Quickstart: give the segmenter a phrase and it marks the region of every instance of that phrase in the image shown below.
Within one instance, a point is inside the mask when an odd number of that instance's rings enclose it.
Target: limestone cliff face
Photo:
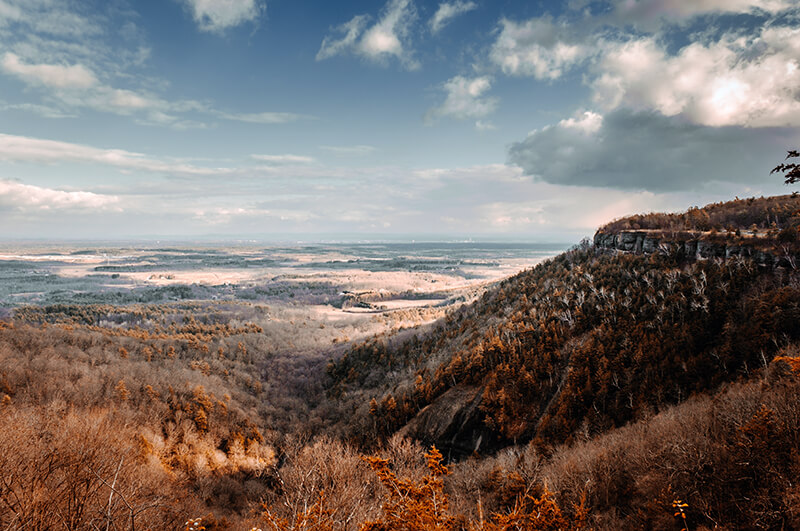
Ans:
[[[697,259],[744,257],[752,258],[757,264],[765,266],[795,267],[795,257],[785,253],[779,254],[759,249],[753,244],[730,241],[705,240],[700,233],[684,233],[672,234],[654,231],[623,231],[615,233],[598,231],[594,236],[594,244],[597,248],[629,252],[640,254],[648,254],[658,252],[669,254],[675,253],[688,259]]]

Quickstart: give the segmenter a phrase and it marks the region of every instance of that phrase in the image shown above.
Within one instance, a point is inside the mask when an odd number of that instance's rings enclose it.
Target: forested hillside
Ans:
[[[665,406],[739,378],[767,365],[780,348],[800,337],[800,285],[794,270],[762,268],[745,258],[687,261],[675,256],[659,254],[608,253],[585,245],[501,283],[474,305],[452,314],[429,335],[409,338],[381,338],[359,345],[328,369],[333,381],[330,392],[347,400],[370,402],[368,419],[354,428],[357,439],[389,435],[402,428],[419,438],[462,453],[494,449],[517,442],[533,441],[543,448],[586,434],[594,435],[661,410]]]
[[[341,332],[325,331],[326,344],[303,340],[293,317],[264,330],[270,310],[257,304],[194,302],[148,305],[64,305],[20,308],[0,322],[0,529],[199,529],[351,530],[672,529],[788,529],[800,527],[800,382],[800,277],[789,259],[766,264],[749,256],[698,258],[663,247],[622,251],[586,243],[488,288],[482,297],[423,327],[399,328],[351,345],[339,340]],[[773,232],[794,227],[797,198],[789,196],[712,205],[686,214],[637,216],[612,223],[601,231],[658,229],[657,219],[674,231],[691,230],[687,218],[737,220],[726,235],[733,239],[739,223],[757,226],[748,235],[767,251],[788,252]]]
[[[350,437],[368,447],[398,433],[442,448],[453,458],[495,453],[500,449],[525,444],[540,465],[547,463],[546,485],[559,485],[559,499],[566,504],[579,504],[581,495],[591,494],[595,522],[602,527],[672,527],[670,515],[655,512],[681,493],[691,492],[705,508],[695,516],[698,525],[771,528],[797,524],[798,499],[791,480],[798,464],[798,414],[794,372],[775,367],[799,367],[796,342],[800,339],[800,284],[794,261],[800,199],[795,196],[739,200],[691,209],[685,214],[651,214],[622,219],[601,228],[598,233],[643,229],[693,242],[712,240],[727,245],[748,245],[761,249],[761,257],[690,254],[670,245],[621,252],[585,244],[502,282],[474,304],[450,314],[429,332],[374,338],[357,346],[329,368],[329,393],[353,409]],[[688,436],[696,447],[680,450],[682,457],[669,457],[668,446],[685,444]],[[739,452],[758,453],[753,444],[763,449],[763,460],[736,461]],[[638,419],[645,432],[617,430]],[[733,382],[753,382],[718,394]],[[680,415],[699,432],[688,434]],[[582,479],[564,487],[577,469]],[[764,253],[789,259],[763,260]],[[650,451],[672,464],[660,463]],[[689,399],[692,404],[671,409]],[[757,473],[750,466],[765,467]]]
[[[693,231],[724,231],[733,232],[747,230],[781,230],[788,227],[796,228],[800,219],[797,214],[800,209],[800,195],[796,194],[782,196],[736,199],[729,201],[709,204],[702,208],[694,207],[682,213],[652,213],[629,216],[612,222],[600,228],[599,232],[617,232],[627,230]]]

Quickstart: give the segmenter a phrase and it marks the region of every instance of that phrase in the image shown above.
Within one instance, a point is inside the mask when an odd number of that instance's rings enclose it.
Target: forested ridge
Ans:
[[[432,325],[390,332],[350,345],[339,343],[315,354],[296,352],[290,364],[258,322],[266,310],[254,304],[231,309],[224,304],[194,303],[119,306],[65,305],[21,308],[0,323],[0,529],[244,529],[307,530],[716,529],[800,529],[800,286],[800,277],[791,265],[766,267],[745,256],[696,260],[662,249],[646,254],[597,248],[588,242],[493,286],[476,302],[457,308]],[[717,237],[737,237],[735,230],[747,230],[765,246],[785,245],[797,227],[797,198],[788,196],[710,205],[684,214],[642,215],[616,221],[600,230],[718,230]],[[707,216],[710,226],[691,224]]]
[[[423,439],[469,454],[479,440],[493,450],[512,443],[533,441],[542,448],[572,440],[581,433],[596,434],[648,415],[697,393],[743,377],[768,363],[779,349],[796,340],[800,334],[800,284],[794,270],[760,268],[747,259],[687,261],[668,255],[609,254],[585,245],[499,284],[474,305],[452,314],[430,335],[408,339],[378,338],[358,346],[328,369],[333,381],[330,392],[345,399],[352,395],[367,401],[369,382],[374,382],[369,413],[380,435],[388,436],[408,422],[426,406],[449,398],[448,391],[461,385],[480,388],[480,404],[463,423],[463,430],[443,440],[424,432],[416,432]],[[369,438],[375,434],[366,420],[354,435]]]

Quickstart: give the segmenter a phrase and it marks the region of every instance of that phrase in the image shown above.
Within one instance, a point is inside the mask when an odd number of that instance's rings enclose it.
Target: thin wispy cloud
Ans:
[[[743,13],[762,12],[775,13],[797,6],[793,0],[703,0],[687,1],[665,0],[615,0],[611,2],[613,9],[613,18],[623,23],[640,22],[651,22],[659,19],[668,21],[684,19],[699,15],[710,13]]]
[[[149,76],[147,64],[151,52],[138,25],[136,15],[124,6],[108,7],[108,11],[92,13],[68,2],[5,0],[2,4],[6,18],[0,17],[0,43],[6,50],[0,57],[0,73],[23,83],[31,89],[29,95],[39,99],[16,105],[16,110],[28,110],[44,117],[74,116],[82,112],[94,111],[132,118],[138,124],[184,129],[207,128],[209,122],[217,119],[262,124],[282,124],[308,117],[297,113],[279,111],[227,112],[217,109],[213,102],[166,97],[163,93],[164,82]],[[218,32],[257,19],[264,10],[263,3],[254,0],[184,0],[184,6],[194,17],[202,30]]]
[[[224,175],[232,173],[232,168],[216,167],[204,167],[178,162],[172,162],[149,157],[143,154],[119,149],[105,149],[67,142],[4,134],[0,134],[0,160],[17,162],[60,163],[88,163],[114,167],[124,170],[135,170],[168,174],[204,176]]]
[[[94,74],[87,68],[80,64],[70,65],[28,64],[24,62],[14,53],[6,52],[3,56],[0,65],[5,72],[14,75],[27,82],[61,89],[68,88],[75,88],[84,89],[96,85],[98,81]]]
[[[438,119],[447,117],[462,120],[483,118],[492,113],[497,108],[498,99],[485,95],[491,88],[492,80],[487,75],[474,78],[469,78],[461,76],[456,76],[443,84],[441,88],[446,94],[444,102],[440,105],[429,110],[426,115],[426,122],[431,123]]]
[[[223,119],[228,120],[259,124],[283,124],[306,119],[314,119],[310,116],[296,113],[282,112],[237,113],[232,113],[217,111],[211,111],[211,114]]]
[[[453,2],[444,2],[440,4],[436,12],[429,22],[430,29],[433,34],[437,33],[455,18],[478,8],[477,3],[472,1],[459,1]]]
[[[263,162],[273,164],[311,164],[316,161],[313,157],[289,154],[276,155],[254,154],[250,158]]]
[[[376,147],[369,145],[361,145],[341,146],[321,145],[320,149],[327,151],[336,155],[345,156],[361,156],[370,154],[376,151]]]

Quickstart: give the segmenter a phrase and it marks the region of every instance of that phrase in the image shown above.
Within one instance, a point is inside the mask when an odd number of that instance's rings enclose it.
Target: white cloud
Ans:
[[[33,162],[50,164],[63,162],[100,164],[119,168],[123,170],[135,170],[175,175],[204,176],[213,176],[231,174],[234,170],[227,168],[217,168],[197,166],[180,162],[165,161],[146,156],[142,154],[118,149],[103,149],[79,144],[4,134],[0,134],[0,160],[23,162]]]
[[[758,10],[774,13],[798,5],[792,0],[641,0],[615,0],[614,5],[614,17],[623,22],[647,21],[657,19],[683,19],[706,13],[746,13]]]
[[[578,116],[562,120],[559,122],[559,126],[563,128],[577,130],[586,133],[596,133],[602,125],[603,117],[601,115],[591,111],[585,111]]]
[[[18,55],[6,51],[0,64],[5,72],[12,74],[30,83],[35,83],[56,88],[88,88],[97,84],[97,78],[89,69],[81,65],[28,64],[20,60]]]
[[[46,35],[57,38],[78,37],[87,38],[103,33],[102,20],[98,17],[87,14],[86,10],[78,9],[70,2],[47,0],[2,0],[0,4],[0,27],[4,26],[9,21],[25,25],[33,35]]]
[[[215,32],[221,32],[229,28],[237,26],[247,22],[256,21],[264,9],[264,4],[257,0],[183,0],[184,4],[190,12],[194,20],[202,31]]]
[[[34,113],[49,118],[70,118],[75,117],[75,115],[50,106],[44,105],[25,103],[20,104],[4,104],[0,105],[0,110],[17,110]]]
[[[333,146],[323,145],[319,148],[340,156],[362,156],[367,155],[376,151],[375,146],[365,145],[339,146]]]
[[[55,109],[52,105],[18,104],[16,108],[29,110],[48,117],[72,116],[68,109],[85,108],[127,116],[132,115],[144,116],[138,122],[150,125],[165,125],[180,129],[205,127],[204,123],[180,116],[189,112],[207,114],[226,120],[263,124],[283,124],[310,117],[300,114],[284,112],[232,113],[218,111],[201,102],[188,100],[178,101],[169,101],[149,92],[118,88],[99,82],[91,70],[81,65],[65,65],[25,63],[15,54],[7,52],[0,62],[2,70],[21,79],[30,85],[44,88],[51,91],[49,95],[57,101],[61,109]]]
[[[0,207],[12,208],[19,210],[92,210],[104,209],[119,203],[119,197],[80,191],[65,191],[24,184],[13,181],[0,179]]]
[[[473,1],[458,0],[454,2],[442,2],[434,15],[429,22],[430,28],[432,33],[437,33],[454,18],[475,9],[479,6]]]
[[[358,15],[349,21],[335,28],[337,32],[343,34],[342,38],[337,39],[327,35],[323,40],[321,47],[316,56],[317,61],[329,58],[344,52],[354,47],[357,40],[361,34],[369,18],[367,15]]]
[[[476,182],[482,182],[497,183],[504,182],[508,183],[515,182],[520,182],[525,179],[522,171],[519,167],[505,164],[491,164],[487,165],[480,165],[468,167],[444,168],[432,168],[416,170],[412,173],[413,176],[427,181],[450,181],[457,182],[462,184],[469,181]]]
[[[297,224],[302,224],[320,217],[314,212],[299,210],[275,209],[260,208],[256,206],[248,205],[244,207],[214,207],[207,209],[198,209],[192,214],[195,220],[204,224],[213,225],[224,225],[253,222],[260,223],[268,222],[284,224],[290,223]]]
[[[389,0],[382,10],[381,17],[372,25],[367,27],[369,16],[359,15],[344,24],[333,29],[342,37],[336,38],[329,35],[324,38],[316,59],[322,60],[347,52],[354,53],[380,64],[392,57],[397,58],[407,69],[415,69],[419,67],[419,63],[413,59],[413,54],[408,41],[412,23],[416,20],[417,14],[412,0]]]
[[[316,162],[313,157],[289,154],[275,155],[253,154],[251,158],[268,163],[275,164],[310,164]]]
[[[532,225],[547,225],[548,221],[544,214],[544,209],[542,204],[534,202],[522,203],[493,202],[482,206],[478,209],[481,221],[493,229],[499,229],[503,231],[519,231],[527,229]]]
[[[18,7],[9,4],[3,1],[0,1],[0,25],[4,25],[8,21],[14,21],[18,20],[23,16],[21,11]]]
[[[177,129],[205,128],[204,118],[213,117],[219,119],[266,124],[286,123],[307,117],[290,112],[257,112],[229,113],[216,110],[211,102],[166,98],[162,91],[168,84],[163,80],[150,78],[144,67],[150,53],[134,11],[116,3],[99,4],[90,10],[73,1],[53,0],[0,0],[0,74],[18,78],[34,89],[25,92],[26,101],[3,102],[5,109],[27,110],[45,117],[76,116],[82,108],[131,117],[139,124],[165,126]],[[261,13],[264,0],[181,0],[207,29],[215,31],[248,20],[249,16]]]
[[[494,112],[498,101],[494,98],[485,97],[485,93],[490,90],[492,81],[488,76],[481,76],[473,78],[468,78],[461,76],[456,76],[444,83],[442,87],[446,94],[445,100],[440,106],[430,109],[426,115],[426,121],[431,121],[441,117],[449,117],[457,119],[472,119],[484,117]]]
[[[695,42],[683,48],[675,55],[670,55],[651,36],[608,45],[594,68],[596,78],[591,82],[595,101],[605,109],[613,109],[622,106],[643,110],[654,109],[667,116],[683,115],[696,123],[713,126],[742,125],[751,127],[790,126],[800,123],[800,44],[800,28],[770,27],[751,38],[727,36],[716,42],[706,44]]]
[[[239,113],[230,113],[214,111],[214,115],[227,120],[238,121],[249,123],[266,124],[282,124],[296,121],[312,117],[300,114],[284,112]]]
[[[588,58],[592,52],[592,48],[580,41],[586,37],[563,23],[556,23],[549,17],[541,17],[519,23],[506,19],[501,20],[502,29],[490,52],[490,59],[508,75],[531,76],[541,79],[558,79],[568,70]]]

